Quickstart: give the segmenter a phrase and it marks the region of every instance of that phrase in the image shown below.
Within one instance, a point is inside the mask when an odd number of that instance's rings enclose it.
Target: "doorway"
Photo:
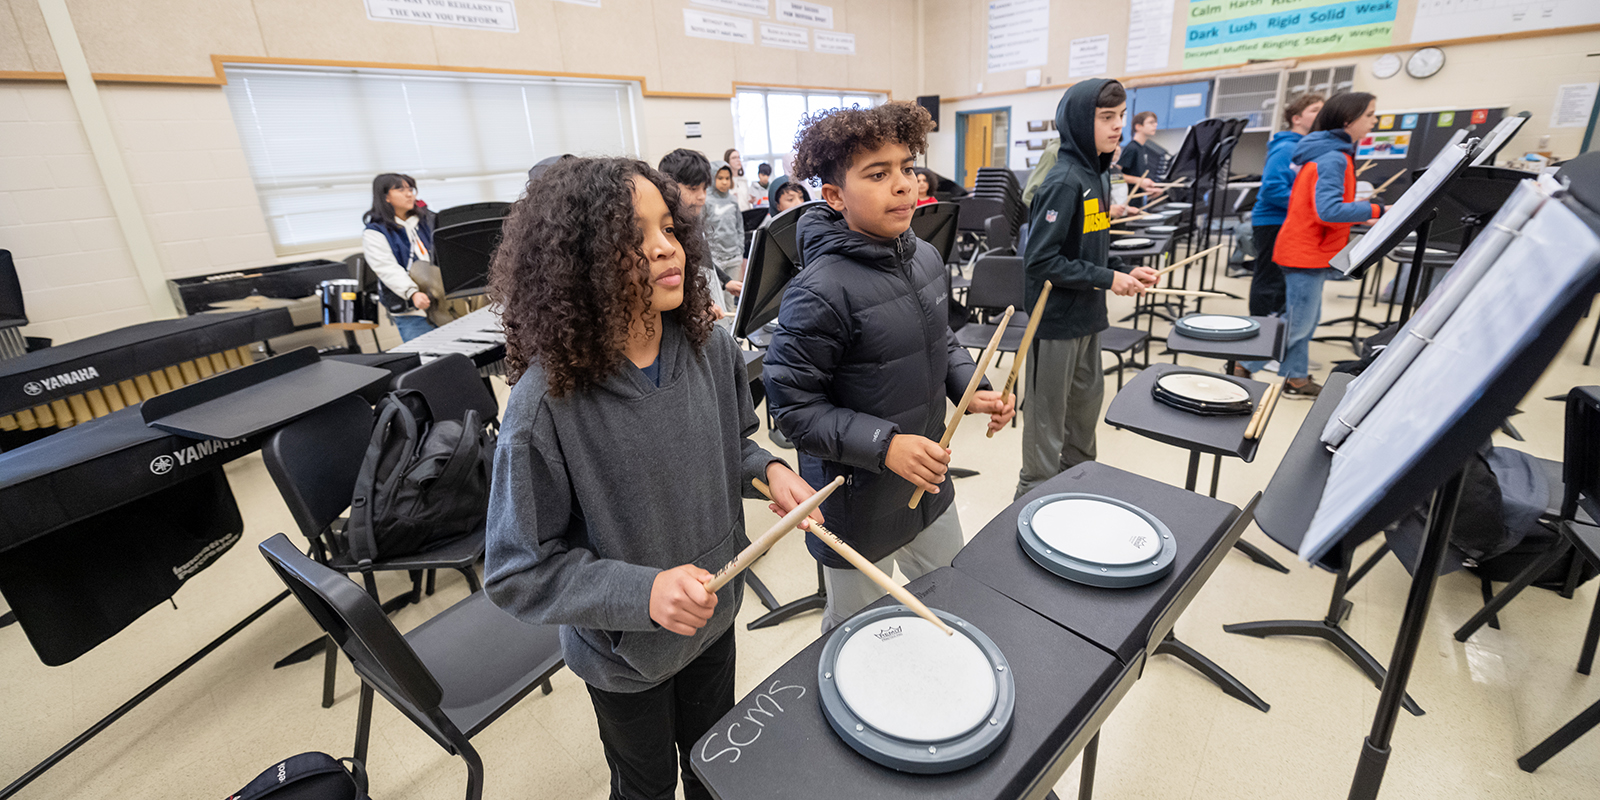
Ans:
[[[1008,167],[1010,108],[1006,107],[956,113],[956,129],[958,141],[956,171],[956,179],[959,184],[969,189],[974,186],[978,169],[986,167]]]

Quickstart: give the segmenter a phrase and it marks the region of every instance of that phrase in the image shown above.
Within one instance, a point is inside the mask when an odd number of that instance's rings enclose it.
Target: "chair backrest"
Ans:
[[[375,272],[367,268],[363,253],[357,252],[342,259],[348,268],[350,277],[356,281],[363,291],[375,291],[378,279]]]
[[[0,249],[0,320],[12,320],[21,319],[26,323],[27,318],[21,286],[10,250]]]
[[[958,230],[964,232],[981,233],[985,231],[986,221],[991,217],[1004,214],[1004,205],[999,199],[979,197],[967,197],[956,201],[960,207],[957,223]]]
[[[1561,512],[1562,519],[1574,519],[1580,505],[1593,519],[1600,520],[1600,386],[1582,386],[1571,389],[1567,396],[1564,441],[1563,470],[1564,495]]]
[[[481,220],[505,218],[509,213],[510,204],[502,201],[489,201],[451,207],[438,211],[434,224],[434,230],[453,225]]]
[[[1014,242],[1011,220],[1001,214],[986,220],[986,245],[989,252],[1004,251],[1010,251]]]
[[[408,389],[420,392],[427,400],[430,411],[436,421],[463,419],[467,410],[478,410],[480,419],[486,421],[498,419],[498,406],[496,398],[484,383],[470,359],[458,353],[452,353],[401,374],[394,381],[394,389]]]
[[[1018,312],[1026,312],[1024,258],[1013,256],[985,255],[975,262],[966,303],[969,307],[1000,311],[1012,305]]]
[[[440,709],[443,689],[378,604],[359,584],[302,554],[281,532],[262,542],[259,548],[279,578],[319,625],[345,653],[359,676],[448,751],[454,754],[468,740]]]
[[[344,397],[296,420],[272,433],[262,445],[262,457],[267,469],[301,531],[309,539],[320,542],[323,533],[350,504],[356,480],[370,439],[373,422],[372,408],[359,396]]]

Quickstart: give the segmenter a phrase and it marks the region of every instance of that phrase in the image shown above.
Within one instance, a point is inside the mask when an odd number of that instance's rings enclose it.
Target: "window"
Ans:
[[[884,102],[882,95],[866,94],[841,94],[836,92],[749,88],[741,88],[736,93],[733,103],[738,148],[743,161],[746,176],[752,180],[760,163],[771,163],[774,178],[785,174],[783,157],[791,153],[804,116],[835,108],[846,107],[871,108]]]
[[[544,78],[345,69],[227,66],[226,93],[277,252],[290,254],[359,244],[362,214],[370,208],[373,177],[391,171],[410,175],[418,181],[418,196],[436,210],[474,202],[515,200],[525,188],[527,170],[542,158],[565,153],[612,156],[638,155],[633,83]]]

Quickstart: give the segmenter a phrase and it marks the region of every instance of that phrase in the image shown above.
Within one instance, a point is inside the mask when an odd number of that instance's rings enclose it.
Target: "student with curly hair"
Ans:
[[[742,598],[742,577],[711,594],[703,584],[748,543],[740,497],[757,498],[751,479],[769,482],[779,510],[788,511],[814,492],[791,469],[748,438],[759,428],[738,347],[727,332],[713,326],[700,266],[707,258],[695,215],[682,204],[675,182],[636,160],[568,159],[549,166],[513,207],[491,267],[491,294],[503,309],[511,390],[496,450],[488,521],[485,590],[498,606],[528,623],[559,624],[565,664],[589,685],[615,798],[672,798],[681,769],[686,798],[710,797],[689,768],[690,747],[734,702],[734,618]]]
[[[798,139],[793,180],[821,179],[825,203],[803,213],[796,232],[803,268],[786,290],[764,368],[769,406],[780,430],[799,450],[801,473],[814,486],[845,475],[847,487],[822,503],[832,531],[888,572],[896,564],[911,579],[950,563],[963,541],[947,467],[950,452],[936,442],[945,427],[946,400],[959,401],[976,365],[948,328],[946,269],[935,249],[909,231],[917,197],[913,158],[925,151],[932,118],[918,106],[899,101],[869,109],[836,109],[810,117]],[[824,629],[832,628],[883,594],[882,590],[809,534],[807,548],[826,568],[827,604]],[[991,431],[1010,421],[1015,407],[986,386],[970,403],[970,411],[991,414]],[[930,492],[915,510],[907,505],[917,488]]]

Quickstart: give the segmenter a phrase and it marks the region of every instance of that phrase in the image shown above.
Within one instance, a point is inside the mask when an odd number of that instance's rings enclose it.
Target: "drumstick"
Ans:
[[[992,358],[999,345],[1014,311],[1014,306],[1008,306],[987,346],[983,352],[961,400],[957,406],[954,418],[949,423],[939,443],[940,448],[948,448],[955,432],[982,380]],[[912,509],[916,509],[926,491],[918,487],[907,505]]]
[[[1227,245],[1223,243],[1187,257],[1164,268],[1156,273],[1157,278],[1178,268],[1208,255],[1213,252],[1223,249]]]
[[[1113,236],[1133,236],[1142,235],[1137,232],[1131,231],[1110,231],[1109,234]]]
[[[1354,175],[1358,177],[1373,166],[1375,162],[1369,159],[1363,162],[1361,166],[1356,171]]]
[[[1274,393],[1264,415],[1256,433],[1258,439],[1263,435],[1271,419],[1275,412],[1276,406],[1281,398],[1285,387],[1284,382],[1280,382],[1278,386],[1278,391]]]
[[[1180,296],[1200,297],[1204,298],[1215,297],[1228,297],[1228,295],[1218,292],[1191,290],[1150,288],[1145,290],[1146,293],[1156,293]]]
[[[1375,197],[1383,191],[1406,171],[1402,169],[1401,171],[1397,172],[1377,188],[1373,192],[1369,197]]]
[[[798,505],[725,565],[705,584],[706,591],[714,593],[719,590],[769,549],[788,532],[796,527],[805,517],[811,513],[836,489],[844,483],[843,475],[838,477]]]
[[[1119,218],[1111,221],[1109,224],[1114,225],[1150,218],[1161,218],[1157,215],[1145,213],[1142,213],[1137,215]]]
[[[1245,431],[1244,438],[1248,440],[1257,438],[1263,416],[1271,398],[1281,384],[1281,383],[1269,384],[1256,404]]]
[[[948,635],[954,635],[955,631],[937,617],[928,607],[874,564],[863,557],[857,551],[819,523],[812,522],[809,531],[898,601]],[[768,486],[760,480],[752,480],[753,485],[764,495],[772,500],[772,495]]]
[[[1047,300],[1053,285],[1046,280],[1025,329],[1018,352],[1014,355],[1013,366],[1003,387],[1000,398],[1002,405],[1012,393],[1019,376],[1023,361],[1029,349],[1045,310]],[[990,430],[986,432],[987,438],[993,438],[995,431]]]

